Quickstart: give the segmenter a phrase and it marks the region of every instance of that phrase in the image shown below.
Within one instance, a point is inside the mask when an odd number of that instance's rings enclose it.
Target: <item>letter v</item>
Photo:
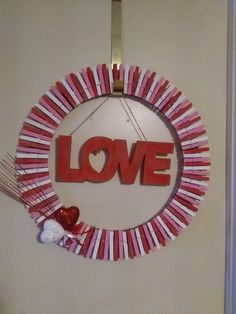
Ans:
[[[141,167],[143,163],[144,157],[146,150],[146,142],[138,141],[135,145],[133,152],[130,153],[130,158],[128,155],[128,151],[127,144],[126,140],[121,140],[116,139],[118,140],[114,140],[116,149],[116,155],[121,182],[124,184],[133,184],[136,178],[138,171]]]

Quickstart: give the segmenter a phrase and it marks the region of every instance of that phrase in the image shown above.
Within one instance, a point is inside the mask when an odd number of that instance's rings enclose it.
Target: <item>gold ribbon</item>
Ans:
[[[112,10],[111,25],[112,29],[111,30],[111,60],[112,64],[117,64],[117,65],[121,64],[122,60],[122,32],[121,28],[122,22],[122,5],[121,0],[112,0]],[[117,79],[114,83],[114,88],[113,95],[116,96],[121,96],[123,92],[124,85],[122,81]]]
[[[111,28],[111,58],[112,64],[121,64],[122,56],[122,38],[121,34],[122,16],[122,5],[121,0],[112,0],[112,7]]]

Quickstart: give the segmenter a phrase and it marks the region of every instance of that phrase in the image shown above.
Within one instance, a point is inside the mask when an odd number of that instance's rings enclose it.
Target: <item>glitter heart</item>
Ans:
[[[51,219],[50,219],[46,221],[45,222],[43,226],[43,230],[40,235],[40,240],[44,243],[51,243],[57,241],[62,238],[65,234],[66,233],[62,226],[56,221]]]
[[[80,213],[79,208],[78,208],[74,206],[70,206],[72,207],[64,208],[66,207],[61,207],[57,212],[56,210],[55,217],[56,219],[65,230],[69,231],[76,223],[79,217]]]

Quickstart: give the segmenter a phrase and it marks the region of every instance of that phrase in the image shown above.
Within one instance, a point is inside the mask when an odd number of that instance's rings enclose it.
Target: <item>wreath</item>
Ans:
[[[60,246],[76,254],[93,259],[116,261],[132,259],[149,253],[166,245],[170,239],[175,239],[188,225],[196,214],[206,192],[209,178],[210,158],[206,131],[199,114],[193,107],[191,102],[173,84],[157,73],[136,66],[99,64],[68,75],[49,89],[39,100],[37,104],[33,107],[24,121],[23,126],[20,132],[15,161],[15,166],[20,198],[41,230],[40,236],[41,242],[54,242]],[[112,96],[117,94],[141,100],[155,112],[164,116],[168,124],[174,129],[175,135],[181,147],[179,155],[181,160],[178,178],[173,192],[163,208],[147,221],[139,225],[123,230],[112,230],[102,229],[88,224],[80,219],[80,210],[74,206],[67,208],[63,205],[53,188],[48,166],[49,153],[54,133],[67,114],[82,103],[94,98],[104,96]]]

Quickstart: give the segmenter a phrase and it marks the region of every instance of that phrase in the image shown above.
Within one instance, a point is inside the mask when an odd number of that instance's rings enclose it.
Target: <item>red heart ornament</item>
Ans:
[[[68,231],[75,225],[80,215],[80,209],[74,206],[70,206],[72,207],[64,208],[66,207],[62,207],[55,213],[55,217],[58,223],[60,223],[63,228]]]

